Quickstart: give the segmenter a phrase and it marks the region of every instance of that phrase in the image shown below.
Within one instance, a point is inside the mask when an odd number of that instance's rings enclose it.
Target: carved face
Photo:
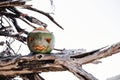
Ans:
[[[42,28],[38,28],[29,33],[27,40],[27,43],[29,48],[31,52],[38,53],[50,53],[54,47],[54,37],[53,33],[51,33],[46,29]]]

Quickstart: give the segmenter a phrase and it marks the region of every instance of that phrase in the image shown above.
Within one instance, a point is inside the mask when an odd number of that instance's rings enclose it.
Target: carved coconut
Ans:
[[[36,28],[36,29],[29,33],[28,37],[27,38],[27,44],[31,52],[36,53],[44,53],[42,54],[46,53],[49,53],[53,50],[54,46],[54,41],[55,39],[53,33],[49,32],[47,29],[43,28]]]

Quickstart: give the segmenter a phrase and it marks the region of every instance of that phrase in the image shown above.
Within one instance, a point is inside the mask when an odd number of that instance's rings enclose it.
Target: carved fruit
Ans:
[[[55,41],[53,33],[49,32],[47,29],[41,28],[36,28],[36,29],[29,33],[28,37],[27,38],[27,44],[31,52],[36,53],[49,53],[53,50],[54,46],[54,39]]]

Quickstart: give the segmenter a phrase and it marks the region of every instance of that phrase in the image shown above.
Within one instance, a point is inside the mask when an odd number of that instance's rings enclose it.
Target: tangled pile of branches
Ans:
[[[32,16],[29,16],[29,14],[22,13],[22,11],[18,9],[21,8],[35,12],[36,12],[43,15],[47,17],[55,24],[62,29],[63,29],[61,25],[59,25],[49,13],[42,11],[32,7],[32,5],[26,5],[26,2],[29,0],[0,0],[0,36],[11,37],[23,43],[26,42],[26,37],[21,35],[22,34],[28,35],[29,32],[22,28],[18,23],[17,19],[19,19],[25,23],[29,25],[29,27],[36,28],[33,24],[40,25],[38,26],[45,27],[46,29],[47,25],[47,24],[43,22]],[[7,41],[7,42],[3,42],[2,40],[1,45],[4,45],[2,44],[6,43],[9,48],[10,48],[10,42]],[[16,34],[13,29],[13,27],[17,32]],[[54,3],[52,2],[54,1],[50,0],[51,2],[52,5]],[[7,48],[7,54],[9,50]],[[9,25],[6,25],[7,24]]]
[[[32,24],[35,24],[45,28],[47,27],[47,24],[36,18],[32,16],[28,16],[30,15],[28,14],[23,13],[20,9],[22,9],[20,8],[25,9],[30,11],[37,12],[39,14],[41,14],[45,16],[51,20],[49,21],[51,21],[55,24],[62,29],[63,29],[61,25],[59,25],[49,13],[42,11],[32,7],[32,5],[26,5],[26,2],[29,0],[0,0],[0,36],[9,37],[19,41],[23,43],[25,43],[27,38],[27,36],[29,32],[22,28],[18,23],[17,19],[19,19],[24,22],[24,23],[30,25],[28,26],[34,28],[32,29],[37,28]],[[10,41],[4,41],[4,40],[0,42],[1,47],[2,46],[5,44],[7,45],[6,49],[1,52],[0,53],[0,57],[6,57],[6,55],[9,56],[14,56],[19,54],[16,54],[14,50],[12,49],[11,45],[13,41],[12,42]],[[10,80],[12,79],[8,77],[4,77],[0,76],[0,79],[5,80]],[[51,0],[50,0],[52,5],[52,3],[54,2]],[[22,35],[20,34],[24,34],[24,36]],[[39,76],[37,73],[36,76],[37,74],[39,78]],[[27,76],[29,77],[29,76],[28,74]],[[31,76],[33,75],[30,75],[30,77]]]

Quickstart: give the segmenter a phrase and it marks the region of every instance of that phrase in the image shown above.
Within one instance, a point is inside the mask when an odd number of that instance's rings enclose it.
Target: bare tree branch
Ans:
[[[97,80],[94,76],[82,69],[82,67],[76,64],[71,63],[66,61],[66,62],[63,63],[65,64],[62,64],[65,68],[71,72],[77,77],[81,80],[92,80],[90,79],[94,80]]]
[[[9,7],[14,6],[12,7],[16,6],[20,6],[25,5],[25,1],[5,1],[1,2],[0,0],[0,7]]]
[[[94,50],[90,52],[82,53],[61,53],[55,54],[57,53],[53,54],[54,53],[48,54],[39,54],[31,56],[30,55],[28,56],[15,56],[3,58],[0,59],[0,76],[9,76],[27,74],[43,72],[56,71],[65,71],[67,70],[71,72],[80,79],[85,80],[96,80],[96,78],[91,75],[92,74],[85,72],[87,71],[83,70],[81,66],[84,64],[86,64],[92,62],[92,61],[100,59],[105,57],[110,56],[119,52],[120,52],[120,43],[117,43],[113,45],[102,49]],[[86,55],[81,57],[81,55],[85,54],[83,55]]]
[[[18,34],[9,34],[9,32],[5,31],[0,31],[0,36],[5,36],[14,38],[19,41],[23,43],[26,42],[26,37],[22,36]]]
[[[49,13],[44,12],[35,8],[33,8],[29,6],[25,7],[23,7],[29,10],[31,10],[37,12],[46,16],[54,23],[59,27],[62,29],[65,29],[55,21],[53,17],[49,15]]]
[[[98,51],[96,52],[93,51],[93,54],[92,52],[88,52],[84,53],[83,54],[87,54],[88,55],[80,58],[79,57],[81,54],[79,55],[75,55],[78,56],[77,62],[82,65],[96,60],[107,57],[120,52],[120,42],[115,44],[114,44],[110,46],[104,48],[100,50],[98,48]],[[74,58],[75,56],[71,56],[71,58]],[[91,55],[91,53],[92,53],[92,54]],[[78,59],[79,59],[79,60],[78,61]]]

